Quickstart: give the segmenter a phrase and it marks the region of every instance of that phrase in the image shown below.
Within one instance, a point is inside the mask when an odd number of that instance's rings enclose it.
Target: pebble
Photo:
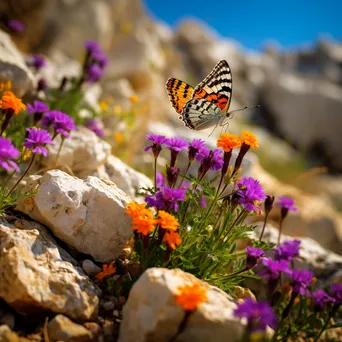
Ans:
[[[115,306],[115,304],[113,302],[109,301],[105,302],[104,302],[102,306],[103,306],[103,309],[107,311],[111,311],[114,310]]]
[[[9,313],[5,313],[0,319],[0,325],[3,324],[7,325],[11,330],[14,330],[15,324],[15,318],[13,314]]]
[[[113,313],[114,318],[115,317],[119,317],[120,315],[119,310],[114,310]]]
[[[87,259],[82,262],[82,268],[87,275],[91,277],[95,277],[100,271],[101,273],[101,268],[96,265],[95,263],[88,259]]]

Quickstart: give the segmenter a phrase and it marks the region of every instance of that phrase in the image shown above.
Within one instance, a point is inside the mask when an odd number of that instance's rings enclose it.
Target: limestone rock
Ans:
[[[224,292],[201,281],[190,274],[177,269],[150,268],[139,278],[132,288],[126,304],[123,310],[123,319],[120,328],[119,342],[123,342],[158,341],[158,342],[167,341],[176,333],[184,315],[184,311],[175,301],[174,296],[177,292],[177,287],[196,282],[201,282],[202,285],[208,288],[208,301],[200,305],[198,309],[192,314],[184,331],[176,341],[214,341],[218,342],[223,341],[239,341],[244,329],[243,325],[237,320],[233,318],[232,313],[236,306],[235,302]]]
[[[342,215],[321,197],[310,194],[288,184],[283,183],[268,173],[258,163],[254,163],[251,169],[251,175],[258,179],[265,190],[267,194],[277,196],[288,196],[294,199],[296,205],[299,209],[297,213],[290,213],[284,221],[283,228],[284,234],[293,236],[308,237],[318,242],[321,246],[337,253],[341,253],[342,249]],[[275,222],[279,222],[280,210],[275,207],[271,212],[269,218]]]
[[[108,158],[105,164],[99,167],[97,171],[93,175],[98,177],[102,179],[107,179],[117,184],[117,186],[131,197],[133,198],[137,196],[137,192],[143,187],[152,187],[153,185],[152,181],[148,177],[141,173],[135,170],[124,163],[118,158],[112,155],[108,157]]]
[[[300,258],[297,258],[294,262],[294,267],[296,268],[312,270],[317,278],[326,278],[338,270],[342,268],[342,256],[325,249],[313,239],[305,237],[295,237],[282,234],[281,241],[298,239],[301,241],[300,250]],[[278,229],[267,223],[264,234],[263,240],[268,242],[277,243],[278,235]],[[254,231],[249,234],[255,239],[259,239],[262,227],[262,223],[259,223]]]
[[[124,213],[126,203],[131,202],[130,198],[113,183],[109,181],[102,181],[95,177],[89,177],[83,180],[71,176],[59,170],[48,171],[44,176],[29,179],[23,191],[37,188],[34,197],[26,198],[18,202],[17,209],[25,213],[34,219],[48,226],[53,232],[58,237],[72,246],[80,252],[91,255],[96,261],[107,262],[118,257],[132,234],[130,217]]]
[[[28,68],[25,63],[24,59],[12,41],[9,35],[4,32],[0,29],[0,82],[7,82],[9,79],[12,83],[12,91],[18,96],[22,96],[26,93],[31,90],[35,87],[36,80],[33,74]]]
[[[59,314],[50,321],[48,325],[48,332],[49,338],[53,341],[78,342],[82,342],[91,341],[93,337],[91,332],[81,325],[77,324],[73,322],[68,318],[63,315]]]
[[[329,166],[331,170],[342,171],[342,153],[339,147],[340,143],[340,137],[342,133],[342,120],[340,114],[342,110],[342,89],[338,85],[319,79],[308,79],[292,73],[281,72],[278,76],[273,76],[266,81],[262,91],[263,106],[272,118],[268,121],[273,123],[273,129],[279,132],[300,149],[317,156],[321,157],[323,162]]]
[[[3,342],[28,342],[32,341],[26,338],[22,337],[21,337],[15,332],[10,329],[7,325],[0,325],[0,341]]]
[[[64,167],[68,167],[75,173],[82,171],[83,173],[87,170],[96,170],[100,165],[104,164],[111,152],[111,148],[108,143],[98,137],[95,133],[84,127],[78,127],[77,131],[71,132],[69,139],[65,139],[61,152],[58,159],[58,164]],[[55,168],[55,164],[56,158],[61,141],[59,136],[55,140],[55,144],[49,146],[49,153],[48,157],[43,159],[43,163],[50,168]]]
[[[65,251],[62,253],[54,240],[48,233],[44,227],[37,223],[20,220],[16,221],[13,225],[3,220],[0,225],[0,297],[18,312],[30,315],[43,313],[47,310],[65,314],[75,319],[83,320],[96,318],[99,302],[98,297],[99,291],[90,281],[80,268],[75,267],[69,262],[64,259]]]

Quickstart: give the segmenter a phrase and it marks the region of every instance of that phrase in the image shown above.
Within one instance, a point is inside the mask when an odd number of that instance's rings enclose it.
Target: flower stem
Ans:
[[[265,216],[262,230],[259,240],[260,241],[262,241],[263,236],[267,222],[269,213],[268,212]],[[279,245],[279,242],[278,243]]]
[[[58,151],[56,156],[54,168],[57,168],[58,161],[60,154],[65,138],[63,136],[58,150]]]
[[[183,183],[184,180],[189,170],[192,163],[192,162],[189,161],[186,169],[183,176],[182,177],[180,183],[178,187],[180,188]]]
[[[328,317],[325,323],[315,339],[314,342],[318,342],[319,339],[323,332],[326,330],[329,323],[332,317],[333,317],[339,306],[339,304],[335,304],[331,311],[330,312]]]
[[[282,234],[283,222],[284,221],[283,218],[280,218],[279,227],[279,232],[278,236],[277,245],[281,244],[280,243],[281,235]]]
[[[214,278],[209,279],[211,280],[219,280],[226,279],[239,274],[249,270],[246,266],[244,269],[231,273],[222,277]]]
[[[25,176],[27,174],[33,163],[35,158],[35,154],[33,154],[31,158],[30,162],[27,168],[23,174],[15,184],[10,190],[6,197],[10,196],[10,195],[17,186]]]
[[[188,322],[189,318],[193,311],[190,311],[186,310],[184,314],[184,316],[180,324],[176,333],[170,338],[168,342],[172,342],[176,341],[178,336],[184,331]]]
[[[157,157],[155,157],[154,160],[154,190],[157,191],[157,184],[156,186],[157,180]]]

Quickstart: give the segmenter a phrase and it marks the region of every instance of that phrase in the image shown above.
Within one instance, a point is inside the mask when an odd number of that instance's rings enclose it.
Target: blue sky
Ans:
[[[326,34],[340,41],[342,40],[342,0],[289,0],[285,1],[273,0],[237,0],[233,1],[225,0],[175,0],[171,1],[159,0],[144,0],[150,14],[175,28],[183,17],[197,17],[216,29],[221,35],[232,38],[240,42],[246,47],[252,49],[261,49],[266,40],[276,40],[283,48],[293,48],[312,43],[322,34]]]

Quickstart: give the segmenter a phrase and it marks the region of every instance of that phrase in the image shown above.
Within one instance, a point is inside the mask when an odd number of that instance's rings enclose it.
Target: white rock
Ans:
[[[36,80],[34,76],[25,63],[25,60],[12,41],[9,35],[4,32],[0,29],[0,82],[6,82],[10,80],[12,84],[12,90],[17,96],[21,96],[31,90],[35,87]]]
[[[93,337],[91,332],[81,325],[75,323],[68,318],[63,315],[59,314],[52,319],[49,323],[47,329],[49,338],[53,341],[78,342],[82,342],[91,341]]]
[[[12,225],[3,220],[0,225],[0,295],[9,305],[22,314],[27,314],[43,312],[47,310],[65,314],[72,318],[84,320],[96,318],[99,304],[98,296],[100,292],[87,277],[80,268],[75,267],[68,261],[64,260],[65,250],[62,254],[54,239],[48,233],[44,227],[39,224],[22,220],[18,220]]]
[[[300,248],[300,258],[295,260],[295,268],[306,269],[313,271],[316,276],[321,278],[330,276],[335,271],[342,268],[342,256],[323,248],[319,243],[312,239],[307,237],[300,237],[290,236],[282,234],[281,243],[287,240],[293,240],[297,238],[301,241]],[[278,235],[278,229],[267,223],[263,237],[263,240],[268,242],[277,243]],[[259,239],[262,228],[262,224],[258,223],[255,231],[251,232],[250,236],[255,239]]]
[[[71,132],[70,137],[64,141],[58,160],[58,165],[65,167],[69,167],[72,171],[76,173],[81,171],[84,172],[87,170],[96,170],[100,165],[104,164],[111,152],[111,148],[108,143],[98,137],[95,133],[84,127],[77,127],[77,131]],[[61,140],[59,136],[55,140],[55,145],[49,145],[49,153],[47,158],[43,158],[43,163],[49,168],[55,168],[55,162]]]
[[[51,170],[40,178],[36,177],[28,181],[23,191],[28,191],[38,186],[34,197],[27,198],[18,202],[17,209],[25,213],[36,220],[46,225],[53,231],[55,235],[81,252],[91,255],[96,261],[107,262],[118,257],[132,234],[130,217],[124,213],[126,204],[132,200],[111,181],[102,181],[95,177],[89,177],[83,180],[71,176],[59,170]]]
[[[208,289],[208,301],[201,304],[197,310],[192,314],[184,331],[176,341],[207,341],[224,342],[240,341],[244,328],[242,324],[233,317],[232,313],[236,306],[235,302],[225,293],[216,287],[212,287],[189,274],[177,269],[150,268],[139,278],[133,286],[123,311],[123,319],[120,328],[119,342],[167,341],[176,333],[184,315],[184,311],[176,302],[174,297],[177,293],[179,286],[189,285],[195,282],[199,282]]]
[[[141,173],[135,170],[124,163],[118,158],[112,155],[108,157],[108,158],[105,164],[99,167],[97,171],[93,175],[98,177],[102,179],[106,179],[110,180],[116,184],[122,190],[130,196],[130,197],[135,198],[137,197],[137,192],[143,187],[152,187],[153,185],[152,181],[148,177]]]

